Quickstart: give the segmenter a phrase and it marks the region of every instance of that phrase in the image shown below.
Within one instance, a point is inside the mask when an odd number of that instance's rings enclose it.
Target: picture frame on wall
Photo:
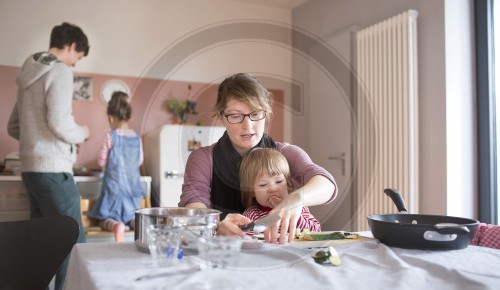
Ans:
[[[75,76],[74,77],[74,91],[73,98],[78,100],[82,100],[89,101],[93,99],[92,97],[93,87],[93,81],[91,77]]]

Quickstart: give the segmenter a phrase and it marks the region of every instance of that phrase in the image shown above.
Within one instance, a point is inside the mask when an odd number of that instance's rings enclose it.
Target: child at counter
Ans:
[[[112,95],[107,107],[107,114],[111,130],[106,136],[101,149],[98,159],[98,163],[104,170],[101,193],[95,204],[89,213],[89,216],[99,220],[99,225],[103,230],[112,231],[117,242],[124,242],[125,224],[128,224],[131,229],[135,229],[134,216],[135,210],[139,208],[141,199],[145,196],[140,180],[140,166],[143,161],[143,157],[142,142],[140,136],[133,130],[128,128],[128,122],[131,116],[132,111],[128,100],[128,96],[125,92],[116,91]]]
[[[242,203],[247,208],[242,214],[253,221],[264,217],[290,193],[294,191],[294,187],[291,181],[289,165],[285,157],[277,150],[270,148],[255,148],[243,156],[240,166],[239,172],[240,176],[240,187]],[[296,225],[301,231],[307,228],[311,231],[317,232],[321,231],[320,223],[313,217],[308,208],[304,206]],[[245,234],[252,236],[254,231],[249,231]]]

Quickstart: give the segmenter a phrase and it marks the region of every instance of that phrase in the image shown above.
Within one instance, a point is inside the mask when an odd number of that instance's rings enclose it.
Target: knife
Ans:
[[[252,230],[257,234],[262,232],[282,218],[278,215],[274,214],[270,214],[270,215],[254,221],[246,225],[240,226],[240,230],[247,231]]]

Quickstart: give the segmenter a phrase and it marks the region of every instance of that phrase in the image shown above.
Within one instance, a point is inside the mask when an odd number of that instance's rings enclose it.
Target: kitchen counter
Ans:
[[[30,210],[28,196],[20,175],[0,175],[0,222],[5,221],[19,220],[28,219]],[[101,187],[102,179],[100,176],[74,176],[74,179],[82,198],[94,200],[99,196]],[[151,176],[141,176],[141,182],[148,198],[150,197],[151,191]]]
[[[102,180],[101,176],[74,176],[75,183],[76,182],[94,182]],[[22,181],[21,176],[19,175],[0,175],[0,182],[5,181]],[[149,176],[141,176],[141,181],[145,182],[150,181],[151,181],[151,177]]]

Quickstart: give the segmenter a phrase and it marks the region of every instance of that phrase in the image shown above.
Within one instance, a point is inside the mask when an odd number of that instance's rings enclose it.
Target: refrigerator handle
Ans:
[[[167,171],[169,172],[165,172],[165,178],[182,177],[184,176],[184,173],[176,171]]]

